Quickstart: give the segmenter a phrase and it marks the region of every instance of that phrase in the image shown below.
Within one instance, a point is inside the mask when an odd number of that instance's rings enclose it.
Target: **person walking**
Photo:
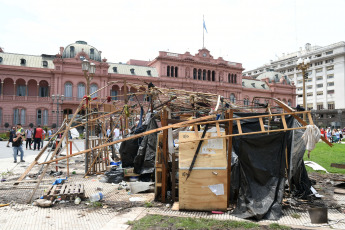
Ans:
[[[43,130],[40,126],[39,124],[36,129],[35,127],[34,134],[34,152],[36,149],[36,144],[37,146],[37,150],[40,150],[40,145],[42,137],[43,131]]]
[[[28,148],[28,144],[29,146],[30,151],[32,148],[31,146],[32,142],[33,130],[30,126],[25,132],[26,140],[26,151]]]
[[[7,147],[10,147],[9,144],[10,143],[14,144],[13,143],[13,139],[16,135],[15,127],[12,127],[10,130],[9,139],[7,145]]]
[[[21,132],[19,131],[16,132],[16,136],[13,140],[13,145],[12,143],[13,151],[14,163],[17,163],[17,158],[18,150],[21,153],[20,158],[21,159],[20,162],[25,162],[23,158],[24,156],[24,152],[22,147],[22,143],[24,139]]]

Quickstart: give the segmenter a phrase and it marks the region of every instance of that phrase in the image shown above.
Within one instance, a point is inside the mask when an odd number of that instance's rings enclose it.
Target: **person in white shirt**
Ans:
[[[26,150],[28,149],[28,145],[30,150],[33,148],[31,148],[32,140],[33,133],[33,130],[31,127],[25,131],[26,141]]]

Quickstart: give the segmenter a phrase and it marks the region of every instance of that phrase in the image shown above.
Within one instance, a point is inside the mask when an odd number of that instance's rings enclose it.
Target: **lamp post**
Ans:
[[[89,64],[91,63],[87,60],[85,58],[82,62],[82,71],[84,72],[84,76],[86,80],[86,95],[89,96],[90,92],[90,81],[92,80],[95,73],[96,67],[94,63]],[[85,150],[88,149],[89,149],[89,127],[88,122],[89,118],[88,113],[89,115],[89,107],[87,104],[86,109],[86,117],[85,136]],[[85,156],[85,173],[87,173],[88,169],[88,159],[89,153],[86,153]]]
[[[57,129],[59,126],[59,113],[60,113],[59,109],[59,105],[63,104],[64,99],[64,95],[60,95],[59,94],[55,95],[52,95],[52,96],[53,105],[56,99],[56,105],[57,105],[56,109],[55,113],[56,111],[56,116],[57,120],[56,125]],[[54,111],[55,110],[51,111],[54,112]]]
[[[310,59],[308,58],[302,60],[302,58],[299,58],[297,62],[297,68],[302,71],[303,87],[303,106],[305,110],[307,110],[306,101],[305,85],[305,81],[308,77],[308,73],[307,75],[306,71],[310,66]],[[304,112],[303,117],[303,121],[306,121],[306,115]]]

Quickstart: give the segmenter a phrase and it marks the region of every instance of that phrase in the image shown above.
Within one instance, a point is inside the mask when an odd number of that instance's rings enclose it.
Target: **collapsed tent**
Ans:
[[[267,134],[260,134],[237,136],[233,138],[233,150],[234,154],[231,179],[231,192],[232,196],[239,195],[232,200],[237,204],[233,214],[239,218],[269,219],[274,220],[279,219],[282,215],[282,203],[287,172],[286,169],[290,170],[290,179],[296,195],[310,195],[310,182],[305,170],[302,157],[305,151],[305,145],[301,138],[304,130],[293,130],[284,132],[274,132]],[[243,119],[241,123],[243,133],[250,132],[260,131],[259,119]],[[301,125],[291,116],[286,116],[286,122],[289,128],[292,128]],[[252,116],[253,114],[237,113],[233,117],[243,117]],[[234,134],[238,132],[236,123],[233,127]]]

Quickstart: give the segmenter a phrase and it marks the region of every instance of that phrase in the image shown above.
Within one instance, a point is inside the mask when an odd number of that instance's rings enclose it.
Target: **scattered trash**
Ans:
[[[107,183],[116,183],[116,184],[121,182],[124,178],[124,174],[122,169],[119,169],[115,167],[114,167],[110,170],[112,171],[105,172],[105,174],[104,174],[107,178]]]
[[[132,194],[140,193],[145,192],[153,192],[154,190],[154,183],[152,182],[132,182],[131,184],[130,182],[130,187]]]
[[[102,193],[96,193],[94,194],[93,194],[89,197],[90,201],[90,202],[94,202],[102,200],[104,197]]]
[[[53,185],[62,184],[66,181],[64,180],[67,180],[67,176],[65,179],[60,178],[55,180],[55,183],[54,181]]]
[[[9,206],[9,204],[0,204],[0,208],[1,207]]]
[[[131,197],[130,196],[129,201],[134,202],[146,201],[144,200],[146,199],[139,197]]]
[[[220,211],[213,211],[210,213],[215,214],[224,214],[224,212]]]
[[[80,204],[81,200],[79,197],[76,197],[75,201],[73,202],[77,205]]]
[[[73,171],[72,174],[76,174],[76,171]]]
[[[166,207],[169,208],[170,208],[170,204],[166,204]]]
[[[33,203],[37,206],[44,207],[48,207],[52,206],[53,202],[52,204],[52,201],[44,199],[39,199],[37,200]]]
[[[305,161],[305,163],[304,161],[305,165],[311,167],[313,170],[318,171],[325,171],[327,173],[329,172],[323,167],[315,162],[311,161]]]
[[[104,189],[100,187],[97,187],[96,190],[98,191],[102,191]]]

